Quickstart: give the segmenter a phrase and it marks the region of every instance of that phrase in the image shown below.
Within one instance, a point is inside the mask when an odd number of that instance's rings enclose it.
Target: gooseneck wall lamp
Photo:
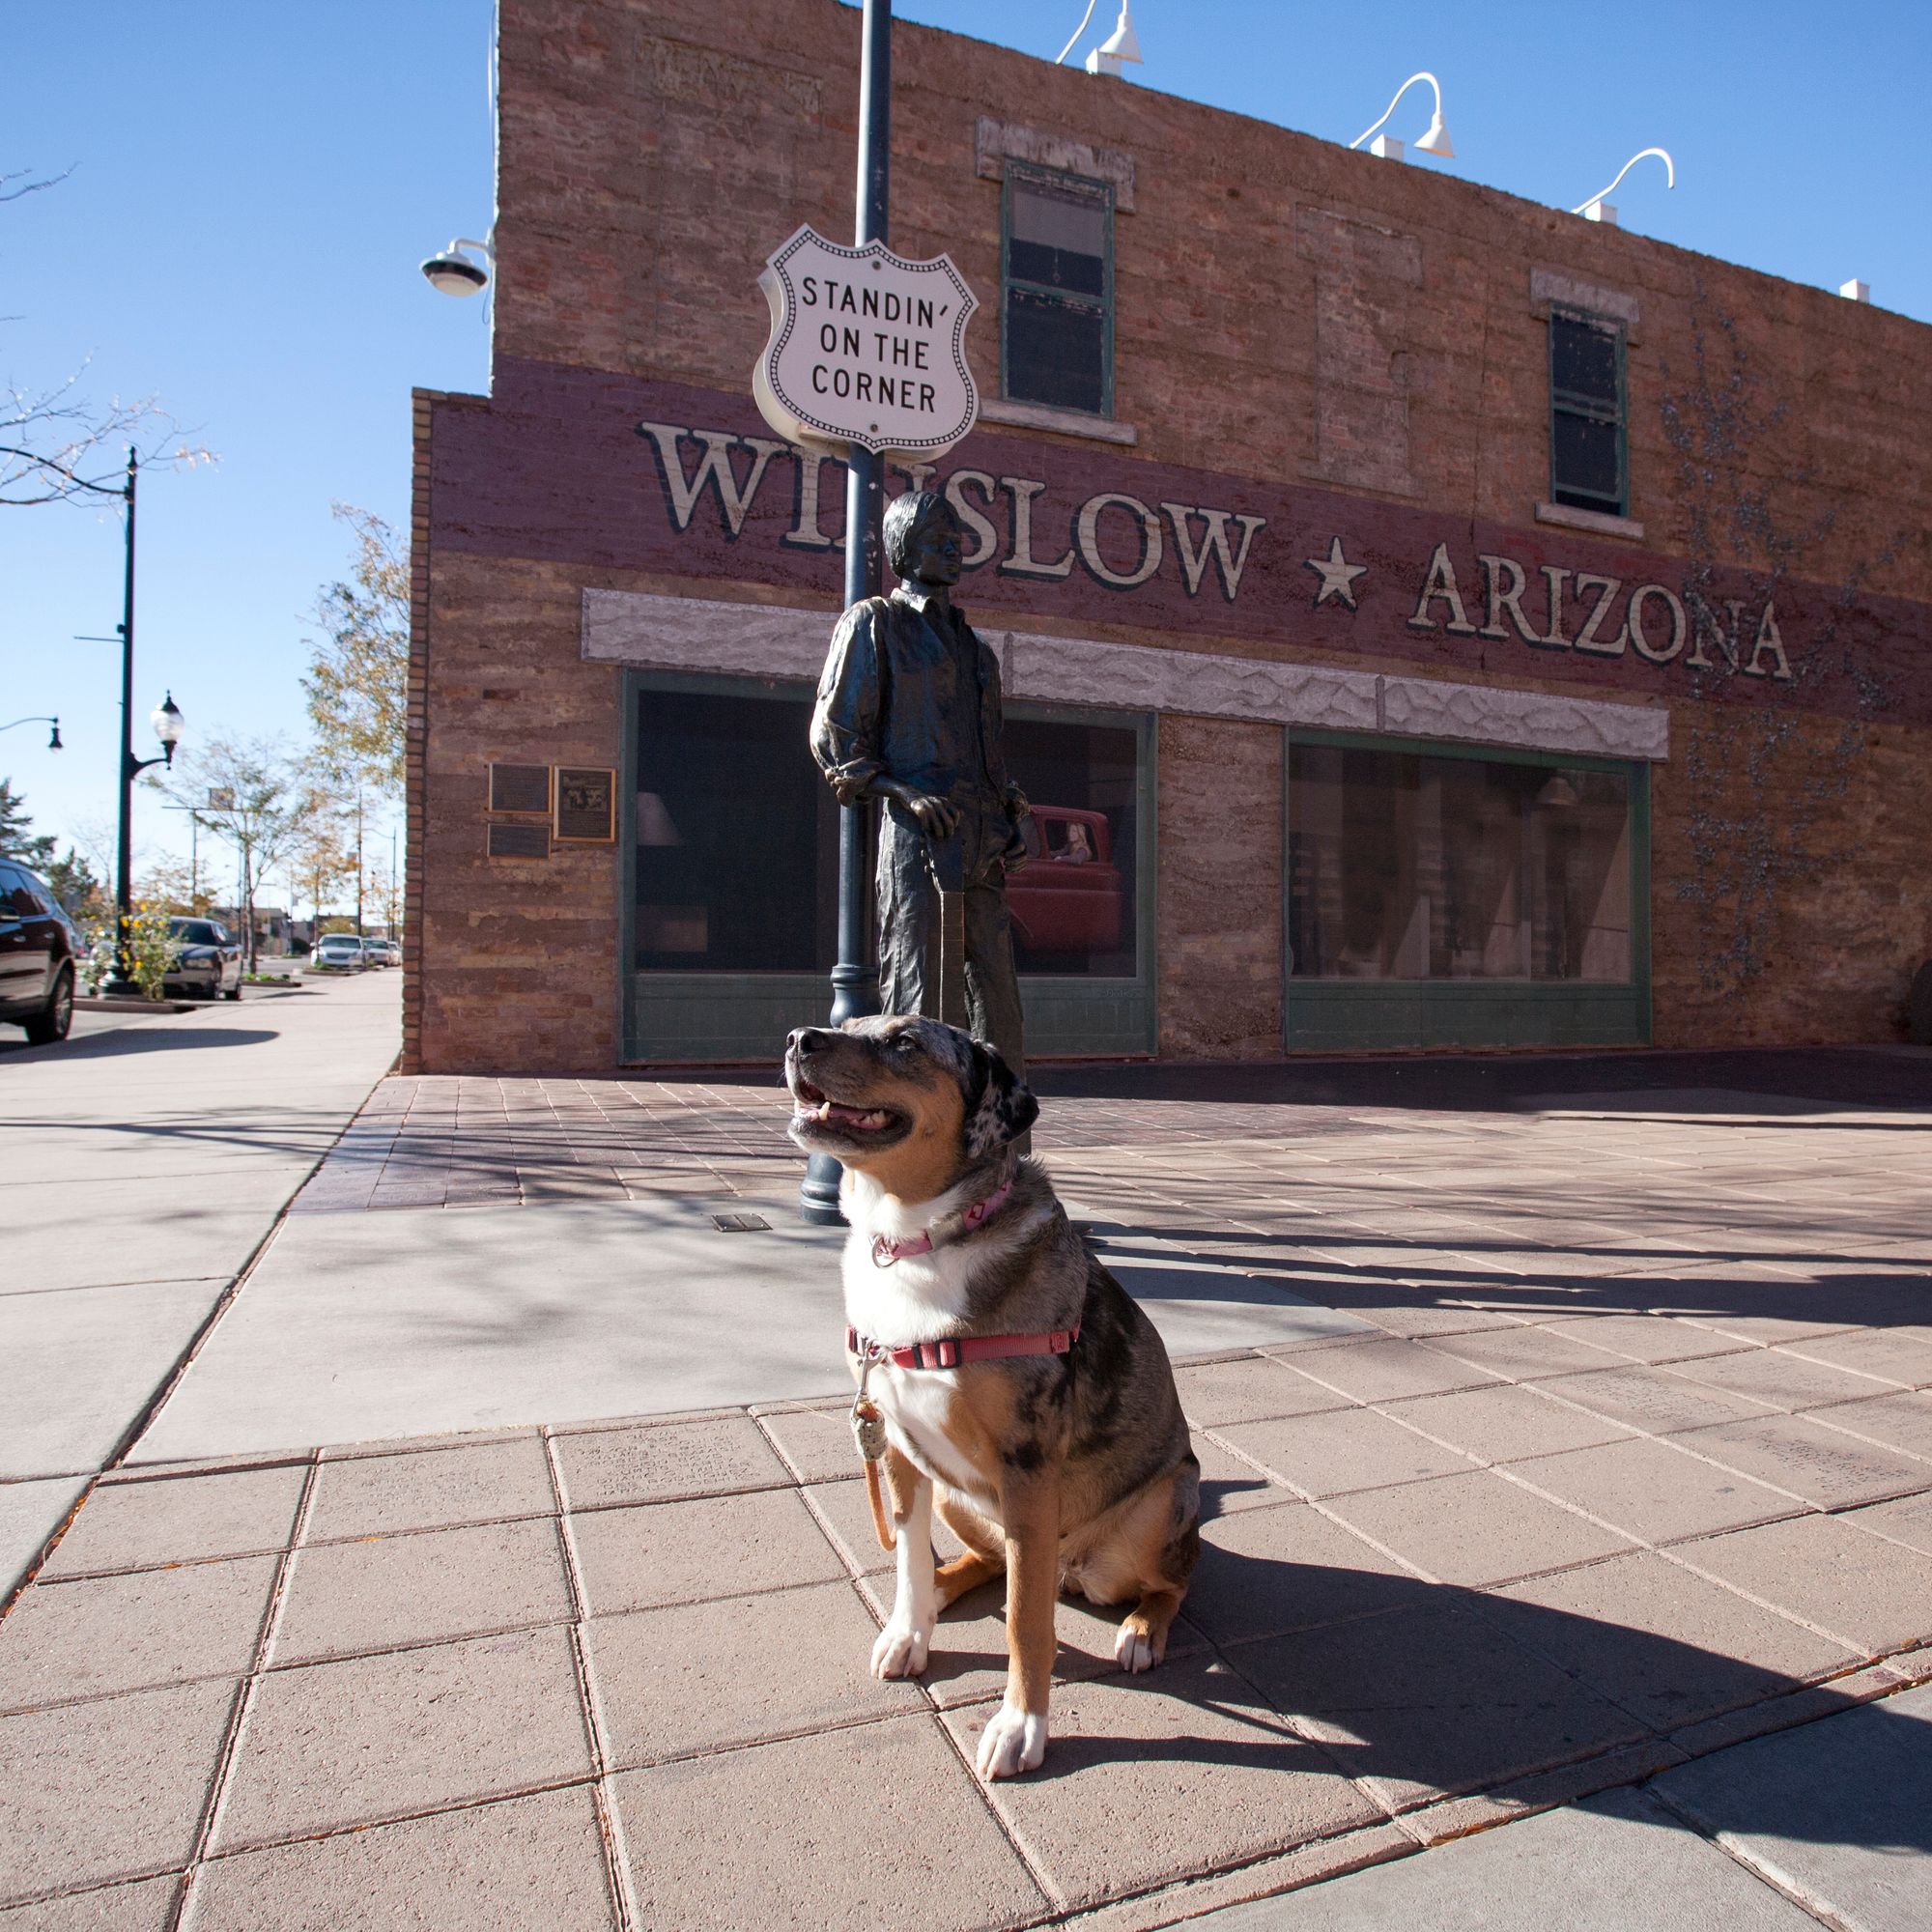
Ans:
[[[1144,64],[1131,19],[1128,0],[1122,0],[1118,20],[1111,36],[1088,55],[1085,66],[1090,74],[1119,77],[1125,64]],[[1098,1],[1090,0],[1079,26],[1056,58],[1055,65],[1062,65],[1087,32]]]
[[[1666,189],[1674,189],[1674,164],[1668,153],[1660,147],[1648,147],[1633,156],[1605,189],[1570,212],[1587,219],[1614,226],[1618,221],[1617,209],[1606,200],[1635,165],[1645,157],[1656,156],[1662,160],[1666,169]]]
[[[483,240],[453,238],[444,250],[423,261],[419,269],[433,288],[445,295],[467,297],[480,293],[489,283],[494,263],[494,229],[491,237]],[[471,260],[469,251],[480,253],[481,262]]]
[[[1350,145],[1351,150],[1360,149],[1365,142],[1371,142],[1370,152],[1379,157],[1401,160],[1405,145],[1398,139],[1378,132],[1393,115],[1404,95],[1418,82],[1427,81],[1435,96],[1435,111],[1426,131],[1414,144],[1416,151],[1446,158],[1454,158],[1454,151],[1443,118],[1441,88],[1435,76],[1425,70],[1412,75],[1398,89],[1385,113]]]
[[[57,716],[37,716],[19,719],[0,727],[0,731],[10,730],[27,723],[48,723],[52,728],[47,750],[60,751],[63,747]]]

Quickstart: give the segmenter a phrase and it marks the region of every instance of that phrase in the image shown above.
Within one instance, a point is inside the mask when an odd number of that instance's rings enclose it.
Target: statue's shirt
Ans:
[[[816,696],[810,740],[813,755],[842,804],[866,797],[881,775],[925,793],[1006,811],[1009,791],[1003,752],[1003,718],[998,660],[955,609],[937,611],[901,587],[887,598],[867,599],[846,611],[835,633]]]

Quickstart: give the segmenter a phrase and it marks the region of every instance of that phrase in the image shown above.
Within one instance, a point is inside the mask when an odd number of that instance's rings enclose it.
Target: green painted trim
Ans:
[[[1638,1024],[1639,1043],[1651,1044],[1654,1018],[1651,913],[1652,863],[1651,769],[1646,763],[1633,767],[1630,781],[1630,940],[1633,973],[1633,989],[1639,1001]]]
[[[1037,398],[1014,396],[1010,385],[1007,321],[1010,290],[1049,296],[1101,313],[1103,327],[1102,405],[1095,419],[1113,420],[1115,412],[1115,194],[1110,183],[1037,164],[1009,158],[1003,171],[1001,229],[1000,393],[1003,399],[1039,403]],[[1070,185],[1104,206],[1103,295],[1096,299],[1012,275],[1010,269],[1011,208],[1014,182],[1031,180],[1047,185]],[[1058,403],[1041,407],[1070,408]]]
[[[1282,842],[1280,866],[1280,1038],[1284,1058],[1293,1051],[1292,1016],[1291,967],[1293,956],[1291,934],[1292,894],[1290,865],[1292,846],[1292,814],[1291,754],[1294,738],[1293,726],[1283,724],[1281,737],[1279,811]]]
[[[618,949],[615,962],[618,978],[620,1065],[634,1060],[639,1016],[633,962],[635,958],[636,836],[638,779],[639,699],[643,687],[641,672],[626,668],[621,677],[621,737],[619,764],[619,789]]]
[[[1509,981],[1306,981],[1294,982],[1291,1052],[1448,1046],[1588,1046],[1646,1044],[1648,1039],[1646,1006],[1641,992],[1633,986]]]

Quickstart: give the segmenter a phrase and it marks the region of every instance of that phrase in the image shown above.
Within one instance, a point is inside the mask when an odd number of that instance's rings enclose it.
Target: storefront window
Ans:
[[[733,974],[828,971],[835,960],[838,810],[808,750],[810,693],[748,687],[741,694],[644,688],[638,698],[634,959],[638,971]],[[1009,715],[1007,740],[1009,772],[1036,807],[1024,832],[1032,861],[1009,881],[1017,968],[1027,975],[1131,978],[1137,973],[1138,735],[1133,727]]]
[[[829,970],[836,957],[838,809],[808,750],[810,696],[726,695],[645,689],[639,699],[636,813],[635,964],[639,971],[746,973]]]
[[[1629,780],[1618,771],[1295,743],[1290,754],[1290,936],[1293,974],[1298,978],[1409,980],[1514,980],[1628,983],[1632,978]]]
[[[1034,807],[1023,828],[1031,862],[1008,881],[1008,897],[1017,966],[1021,974],[1122,978],[1135,976],[1137,952],[1137,733],[1129,727],[1009,717],[1007,748],[1009,773]]]

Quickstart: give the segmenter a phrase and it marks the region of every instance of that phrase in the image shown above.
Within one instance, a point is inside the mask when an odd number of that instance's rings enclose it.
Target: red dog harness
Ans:
[[[900,1369],[946,1370],[976,1361],[1033,1355],[1068,1353],[1079,1338],[1079,1324],[1070,1329],[1037,1333],[953,1338],[892,1349],[862,1336],[849,1326],[846,1331],[846,1349],[867,1362],[884,1362]]]

